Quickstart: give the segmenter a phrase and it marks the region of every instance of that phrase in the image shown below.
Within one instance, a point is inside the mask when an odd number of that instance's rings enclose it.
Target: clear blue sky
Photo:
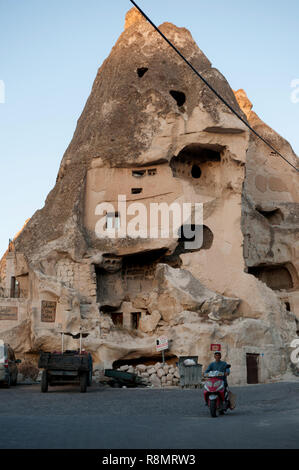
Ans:
[[[89,95],[97,70],[107,56],[123,29],[125,13],[132,6],[129,0],[53,0],[49,1],[33,0],[0,0],[0,79],[5,82],[6,102],[0,105],[0,145],[1,173],[0,196],[1,204],[0,257],[6,249],[9,240],[22,226],[25,220],[44,205],[45,198],[54,185],[60,162],[64,152],[72,137],[79,116]],[[225,75],[233,89],[244,88],[261,118],[291,142],[295,151],[299,155],[299,103],[295,104],[291,101],[291,81],[299,78],[299,0],[252,0],[248,1],[232,0],[203,1],[199,0],[139,0],[139,4],[157,24],[168,21],[188,28],[199,46],[217,69]]]

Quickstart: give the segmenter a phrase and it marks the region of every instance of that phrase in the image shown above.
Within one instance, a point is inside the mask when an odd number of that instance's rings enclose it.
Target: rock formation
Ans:
[[[165,358],[173,361],[180,355],[198,355],[200,364],[206,365],[211,361],[210,343],[221,344],[224,358],[232,364],[231,383],[247,383],[247,363],[249,355],[256,355],[258,380],[264,382],[290,369],[290,343],[297,336],[299,316],[299,223],[298,174],[276,156],[239,121],[175,54],[136,10],[132,8],[127,16],[125,30],[99,70],[72,140],[63,157],[55,186],[48,196],[44,207],[35,213],[15,240],[0,264],[0,333],[21,353],[60,348],[60,331],[88,331],[84,346],[92,352],[95,364],[107,368],[140,358],[140,364],[157,362],[156,338],[166,335],[171,342]],[[188,248],[180,225],[175,226],[176,237],[126,236],[113,238],[98,236],[99,204],[111,204],[105,213],[106,229],[124,226],[124,216],[117,203],[120,195],[125,196],[128,204],[142,204],[147,216],[153,203],[182,206],[186,203],[203,204],[202,245],[196,248]],[[160,29],[232,106],[296,165],[298,161],[289,144],[256,116],[246,95],[242,90],[234,93],[221,73],[213,67],[186,29],[165,22]],[[183,223],[184,228],[195,229],[193,212]],[[68,336],[66,348],[76,348],[74,340]],[[126,222],[133,226],[135,213],[131,212]]]

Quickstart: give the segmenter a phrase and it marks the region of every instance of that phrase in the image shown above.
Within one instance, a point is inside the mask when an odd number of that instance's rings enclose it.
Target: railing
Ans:
[[[0,298],[17,298],[15,299],[21,298],[25,298],[28,296],[27,292],[18,288],[15,288],[15,291],[13,292],[8,288],[0,288]]]

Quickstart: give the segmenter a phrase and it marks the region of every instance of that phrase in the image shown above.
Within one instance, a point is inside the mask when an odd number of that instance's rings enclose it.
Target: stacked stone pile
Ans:
[[[149,365],[139,364],[134,367],[131,365],[125,365],[121,366],[118,370],[136,374],[144,379],[148,384],[158,388],[163,387],[174,386],[178,386],[180,377],[178,369],[176,366],[165,363],[164,365],[158,362],[153,365]]]

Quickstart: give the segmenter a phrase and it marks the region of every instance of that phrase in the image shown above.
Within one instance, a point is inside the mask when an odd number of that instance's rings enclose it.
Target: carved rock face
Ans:
[[[178,57],[136,10],[132,9],[127,15],[125,29],[99,71],[71,142],[63,157],[55,186],[47,198],[44,208],[36,212],[14,242],[16,256],[8,255],[0,266],[6,288],[14,275],[27,285],[28,297],[22,305],[19,321],[30,318],[31,331],[28,343],[33,351],[57,346],[58,328],[78,330],[80,326],[90,332],[84,346],[93,353],[95,360],[110,368],[115,360],[155,356],[155,338],[165,334],[172,340],[169,355],[199,355],[199,362],[206,363],[210,360],[209,348],[211,343],[221,343],[227,360],[236,368],[232,383],[246,382],[246,351],[261,353],[271,349],[271,358],[264,358],[265,369],[259,372],[262,381],[285,371],[288,363],[288,342],[296,330],[295,320],[285,309],[276,290],[266,284],[271,270],[276,265],[275,283],[277,287],[277,268],[290,272],[293,292],[286,292],[293,310],[298,308],[298,261],[296,217],[298,209],[298,195],[293,174],[288,174],[288,182],[277,160],[270,166],[266,148],[248,134],[247,127],[233,115]],[[111,207],[105,216],[107,225],[121,223],[123,216],[117,205],[118,195],[124,195],[128,203],[142,203],[147,215],[152,203],[177,204],[178,211],[185,202],[203,204],[203,244],[197,249],[186,248],[183,228],[196,226],[192,218],[175,225],[177,237],[137,238],[97,238],[98,204],[109,203]],[[290,152],[288,144],[259,120],[244,91],[236,92],[239,105],[228,83],[218,70],[214,69],[186,30],[165,22],[160,28],[166,35],[231,105],[277,145]],[[55,304],[54,323],[41,322],[40,310],[42,301]],[[65,347],[73,349],[77,344],[68,336]],[[267,273],[260,271],[265,263]],[[135,216],[131,212],[127,223]]]

